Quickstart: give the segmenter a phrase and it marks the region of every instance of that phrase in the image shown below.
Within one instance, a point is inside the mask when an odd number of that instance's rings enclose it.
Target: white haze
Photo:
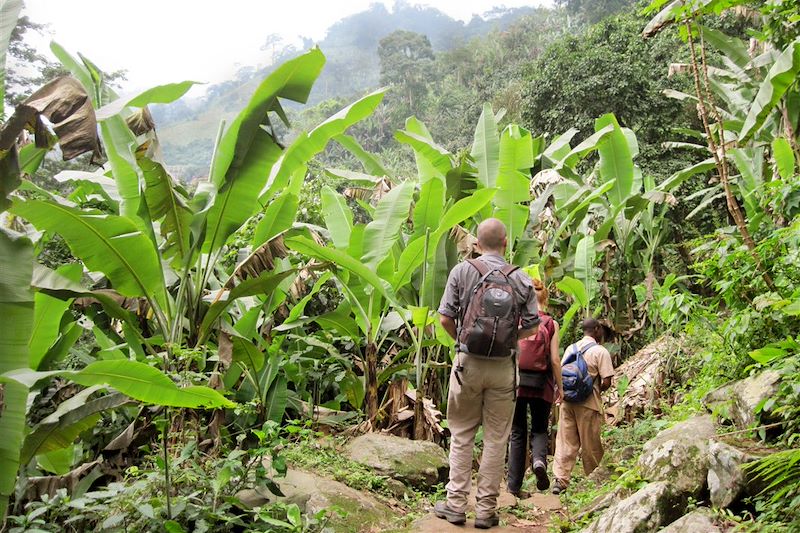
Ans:
[[[262,65],[268,55],[261,49],[269,34],[279,34],[287,44],[300,45],[300,36],[321,40],[329,27],[342,18],[367,9],[376,0],[295,0],[287,1],[227,0],[222,2],[203,0],[138,0],[134,2],[115,0],[26,0],[24,11],[33,21],[48,25],[50,35],[30,39],[50,56],[48,45],[52,38],[72,53],[81,52],[105,71],[127,69],[127,81],[123,83],[123,93],[160,84],[188,79],[216,83],[232,78],[239,68],[246,65]],[[425,3],[459,20],[469,21],[474,14],[483,14],[497,5],[512,7],[549,4],[547,0],[432,0]],[[383,1],[388,10],[394,2]]]

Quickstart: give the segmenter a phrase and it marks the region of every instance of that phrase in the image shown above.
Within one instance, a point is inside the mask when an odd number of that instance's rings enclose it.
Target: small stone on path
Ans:
[[[520,502],[522,505],[530,507],[535,507],[542,510],[549,511],[554,511],[562,509],[562,505],[559,496],[550,494],[540,493],[534,493],[532,496]]]

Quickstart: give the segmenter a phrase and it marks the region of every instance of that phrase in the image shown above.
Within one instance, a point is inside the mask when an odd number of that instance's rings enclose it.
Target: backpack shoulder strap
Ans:
[[[539,327],[545,331],[547,340],[548,347],[552,339],[554,331],[551,331],[554,329],[553,326],[554,321],[552,317],[546,314],[540,316],[540,322]]]
[[[503,267],[500,271],[504,276],[508,277],[514,272],[519,269],[519,267],[515,265],[508,264]]]
[[[581,357],[590,349],[598,345],[596,342],[591,342],[578,351],[576,350],[577,355]]]
[[[488,266],[483,263],[483,262],[476,259],[467,259],[466,261],[476,269],[482,277],[486,276],[491,270]]]
[[[562,365],[568,364],[575,360],[578,352],[577,343],[570,345],[566,348],[564,357],[562,359]]]

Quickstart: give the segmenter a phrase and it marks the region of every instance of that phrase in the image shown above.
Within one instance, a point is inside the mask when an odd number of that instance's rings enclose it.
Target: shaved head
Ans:
[[[478,227],[477,234],[478,243],[484,252],[490,251],[503,253],[506,245],[506,227],[501,221],[495,218],[489,218],[480,223]]]
[[[602,343],[605,339],[606,335],[605,336],[606,331],[602,323],[598,320],[594,318],[588,318],[582,321],[582,329],[585,335],[592,337],[598,342]]]

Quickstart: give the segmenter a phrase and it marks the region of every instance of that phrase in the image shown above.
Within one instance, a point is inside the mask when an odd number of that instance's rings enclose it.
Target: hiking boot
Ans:
[[[522,490],[516,491],[509,490],[509,493],[518,499],[526,499],[528,498],[532,495],[527,491]]]
[[[462,512],[456,512],[449,507],[446,501],[440,501],[435,504],[434,509],[434,513],[438,518],[447,520],[449,523],[458,525],[466,523],[466,513]]]
[[[499,525],[499,515],[496,513],[491,516],[483,518],[476,518],[474,524],[475,528],[482,529],[488,529],[493,527]]]
[[[535,460],[533,464],[533,471],[535,475],[537,482],[536,486],[538,490],[543,491],[547,490],[550,485],[550,481],[547,474],[546,464],[541,460]]]
[[[553,494],[558,495],[566,491],[567,487],[567,482],[566,484],[563,480],[557,479],[556,478],[552,491]]]

